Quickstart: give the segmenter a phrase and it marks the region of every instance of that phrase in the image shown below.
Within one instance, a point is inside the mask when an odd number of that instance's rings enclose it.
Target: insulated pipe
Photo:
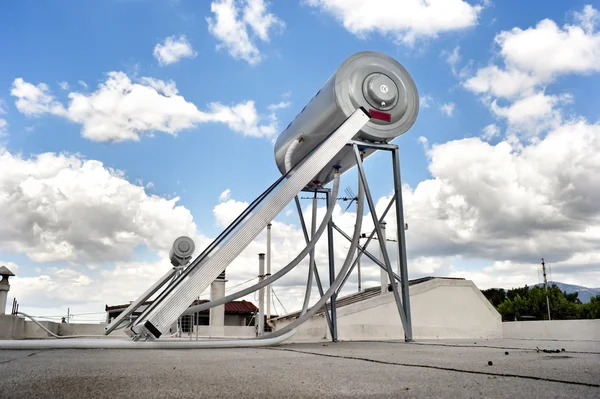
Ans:
[[[307,308],[309,303],[312,290],[313,275],[315,267],[315,250],[313,245],[313,249],[309,252],[309,270],[307,280],[307,286],[303,305],[303,309]],[[311,233],[311,238],[314,238],[315,234],[317,214],[317,191],[315,191],[312,203]]]
[[[271,275],[271,228],[272,226],[270,222],[267,226],[267,239],[266,262],[266,279]],[[271,315],[271,285],[269,284],[266,288],[266,322],[269,327],[272,327],[270,319]]]
[[[264,286],[259,291],[259,304],[258,327],[258,336],[264,336]],[[259,282],[264,281],[265,254],[261,253],[259,255]]]
[[[329,205],[325,216],[315,234],[315,236],[306,247],[302,250],[300,254],[286,266],[274,274],[262,281],[252,286],[218,300],[195,306],[190,307],[183,312],[182,315],[203,311],[239,298],[254,292],[260,288],[273,283],[293,269],[314,247],[323,233],[334,210],[336,202],[332,201]],[[339,182],[340,176],[337,171],[334,175],[332,194],[336,199],[339,191]]]
[[[0,341],[0,350],[15,350],[19,349],[23,350],[40,349],[154,349],[188,349],[221,348],[262,347],[277,345],[293,336],[298,329],[294,329],[286,334],[275,338],[251,339],[225,340],[183,341],[179,340],[173,341],[169,340],[143,341],[138,341],[111,339],[81,339],[59,340],[8,340]]]
[[[293,165],[292,164],[292,156],[296,148],[303,140],[302,136],[295,140],[293,141],[288,148],[285,154],[284,165],[285,163],[285,172],[287,175],[291,169]]]
[[[293,322],[284,327],[280,330],[274,332],[268,335],[269,338],[274,338],[285,335],[291,331],[295,330],[304,322],[314,315],[335,293],[337,289],[342,282],[351,265],[358,243],[360,237],[364,210],[364,189],[363,182],[359,173],[359,178],[357,206],[357,214],[355,224],[355,228],[350,247],[343,265],[337,277],[317,303],[307,312],[300,316]]]

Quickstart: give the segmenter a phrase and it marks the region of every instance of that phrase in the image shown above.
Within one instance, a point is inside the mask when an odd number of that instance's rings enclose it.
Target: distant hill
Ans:
[[[600,295],[600,288],[589,288],[581,286],[569,284],[558,282],[548,281],[549,288],[553,283],[562,291],[568,294],[578,292],[578,296],[579,300],[583,303],[588,303],[593,296]],[[539,287],[543,287],[543,283],[535,285]]]

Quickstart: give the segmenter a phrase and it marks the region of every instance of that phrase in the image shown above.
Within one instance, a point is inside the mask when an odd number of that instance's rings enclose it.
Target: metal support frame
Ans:
[[[381,266],[385,266],[398,310],[402,323],[406,342],[412,342],[412,323],[410,309],[410,304],[405,237],[401,187],[399,156],[398,146],[389,144],[366,143],[354,140],[347,144],[352,146],[356,161],[359,175],[364,186],[365,194],[375,227],[373,232],[369,238],[371,239],[374,233],[376,234],[382,256],[383,262],[374,262]],[[383,236],[380,225],[380,220],[377,216],[374,202],[372,198],[363,164],[363,161],[360,148],[371,148],[390,151],[392,152],[392,162],[394,181],[394,195],[396,207],[398,238],[398,251],[400,251],[400,284],[402,288],[402,299],[398,290],[398,286],[395,282],[398,277],[393,270],[385,242],[381,239]],[[361,252],[366,253],[362,248]],[[391,205],[391,201],[387,211]]]
[[[334,249],[333,236],[333,223],[332,219],[330,219],[327,226],[328,246],[329,273],[330,283],[331,286],[336,278],[334,259],[335,257]],[[334,292],[330,299],[331,316],[333,321],[332,328],[332,342],[338,342],[337,331],[337,313],[336,304],[337,294],[338,293]],[[329,191],[326,194],[326,199],[328,206],[330,203],[330,201],[334,201],[337,199],[331,198]],[[324,307],[326,310],[326,303]]]
[[[331,315],[329,311],[325,306],[325,315],[328,326],[333,342],[337,342],[337,321],[332,311]],[[295,197],[295,202],[300,222],[302,228],[306,243],[309,244],[309,237],[300,203],[298,196]],[[315,260],[313,259],[313,265],[314,276],[320,295],[323,296],[324,294],[322,283]],[[303,190],[303,192],[312,192],[316,195],[319,193],[325,193],[329,199],[329,189],[321,189],[319,190]],[[330,264],[329,268],[330,274],[330,281],[331,279],[331,270],[332,268],[331,263],[332,259],[330,259]],[[331,235],[329,231],[329,224],[328,227],[328,240]],[[335,303],[335,298],[332,296],[331,302]],[[334,305],[331,309],[335,309]],[[333,278],[335,278],[334,274]]]
[[[410,342],[413,340],[412,333],[412,322],[410,304],[408,273],[406,248],[405,237],[405,226],[402,196],[402,187],[400,169],[399,149],[396,145],[392,150],[392,163],[394,178],[394,188],[396,200],[396,215],[398,246],[399,256],[398,256],[402,290],[402,302],[406,316],[405,341]]]

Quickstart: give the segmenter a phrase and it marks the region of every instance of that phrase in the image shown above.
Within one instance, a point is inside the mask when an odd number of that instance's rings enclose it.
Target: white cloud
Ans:
[[[6,120],[2,118],[0,118],[0,137],[2,137],[6,135],[7,133],[7,128],[8,124]]]
[[[233,199],[221,200],[221,196],[226,193],[222,193],[220,197],[221,202],[213,208],[213,213],[217,222],[218,226],[223,227],[227,226],[240,214],[250,205],[246,202],[237,201]]]
[[[432,96],[428,95],[422,95],[424,96],[420,96],[420,107],[423,108],[429,108],[431,104],[434,100]]]
[[[331,14],[342,23],[345,29],[359,37],[363,37],[370,33],[375,32],[392,37],[398,41],[413,45],[418,38],[435,38],[441,33],[454,31],[472,27],[476,25],[480,13],[483,7],[479,5],[472,5],[462,0],[433,0],[426,2],[419,0],[306,0],[306,4],[320,9]]]
[[[167,66],[178,62],[183,58],[194,58],[198,55],[193,49],[186,36],[184,34],[177,37],[174,35],[166,38],[163,43],[157,43],[154,49],[153,54],[161,66]]]
[[[228,201],[231,197],[231,191],[230,189],[226,189],[226,190],[222,192],[219,196],[219,201],[221,202]]]
[[[442,51],[442,55],[445,59],[446,63],[448,63],[451,68],[453,74],[457,76],[457,67],[462,58],[460,54],[460,46],[458,46],[454,48],[452,52]]]
[[[58,83],[60,88],[63,90],[68,90],[70,86],[69,87],[69,83],[65,81],[62,81]]]
[[[570,95],[566,94],[560,96],[546,95],[543,91],[520,99],[505,107],[498,106],[496,99],[492,102],[490,107],[493,113],[498,116],[506,119],[510,130],[521,132],[525,132],[530,135],[536,136],[542,131],[558,126],[562,120],[562,116],[557,106],[571,102],[572,98]]]
[[[500,135],[500,130],[498,126],[494,124],[486,125],[483,129],[483,133],[482,138],[487,141],[488,141]]]
[[[149,181],[146,185],[146,189],[152,189],[156,186],[155,185],[154,183],[150,181],[150,183]]]
[[[223,123],[236,132],[255,137],[271,136],[277,132],[277,121],[274,115],[263,117],[258,114],[253,101],[246,101],[233,106],[229,106],[214,102],[209,104],[207,112],[200,111],[194,104],[187,101],[178,92],[174,82],[165,82],[154,78],[142,77],[136,84],[124,72],[109,72],[106,82],[99,85],[97,90],[88,94],[73,92],[69,94],[70,103],[67,109],[50,94],[46,85],[41,82],[37,87],[18,78],[14,82],[11,94],[17,98],[16,103],[18,110],[29,116],[39,116],[45,114],[51,114],[63,117],[83,125],[82,136],[93,141],[114,141],[139,140],[142,134],[158,131],[174,135],[183,130],[193,128],[202,123]],[[267,119],[266,123],[262,123],[263,118]]]
[[[450,103],[445,103],[440,106],[440,110],[446,115],[450,117],[452,117],[454,113],[455,109],[455,104],[452,102],[448,102]]]
[[[464,82],[466,88],[476,93],[488,93],[494,96],[508,98],[523,95],[529,95],[538,86],[552,82],[559,76],[567,74],[582,74],[600,71],[600,33],[595,30],[596,26],[593,22],[597,17],[598,12],[592,6],[586,6],[583,13],[576,13],[575,25],[566,24],[561,28],[552,20],[544,19],[534,27],[523,29],[516,27],[509,31],[503,31],[496,35],[494,42],[499,48],[499,53],[504,64],[504,68],[492,65],[479,69],[475,75]]]
[[[48,113],[56,115],[64,115],[66,112],[62,104],[55,100],[46,84],[41,83],[36,86],[30,83],[26,82],[21,78],[17,78],[13,83],[11,91],[11,95],[17,98],[15,105],[19,111],[28,116],[35,117]]]
[[[88,87],[87,83],[85,81],[81,80],[79,80],[78,83],[85,89],[89,88]]]
[[[138,245],[145,245],[150,248],[168,250],[175,236],[186,234],[196,234],[196,228],[189,210],[177,205],[179,198],[168,200],[145,193],[144,188],[130,183],[124,179],[122,172],[111,170],[98,161],[81,159],[72,155],[47,153],[26,159],[1,149],[0,154],[0,220],[0,250],[25,254],[35,262],[64,261],[76,263],[94,261],[127,260]]]
[[[562,120],[561,106],[571,102],[571,96],[567,93],[552,95],[545,94],[545,88],[560,76],[570,74],[587,74],[600,71],[600,32],[596,32],[597,10],[590,6],[586,6],[581,13],[575,12],[574,24],[566,24],[561,28],[554,21],[547,19],[541,21],[534,27],[523,29],[516,27],[508,31],[503,31],[496,35],[495,40],[503,66],[492,64],[477,70],[475,74],[462,83],[465,88],[481,96],[494,114],[507,120],[508,126],[507,133],[513,135],[525,133],[525,137],[536,137],[559,125]],[[497,104],[502,99],[508,100],[509,104],[503,107]]]
[[[241,59],[253,65],[261,61],[262,57],[258,48],[250,36],[248,26],[260,40],[265,42],[269,41],[269,31],[277,27],[283,27],[284,23],[273,14],[266,11],[267,6],[263,0],[245,0],[243,9],[239,1],[231,0],[216,0],[211,3],[211,11],[215,14],[214,19],[210,17],[207,18],[209,33],[219,40],[218,49],[225,48],[234,59]],[[239,17],[240,11],[243,15]]]
[[[590,21],[591,15],[598,12],[590,6],[586,6],[584,12],[589,16],[577,18],[576,22],[580,25],[571,25],[567,24],[561,29],[554,21],[547,19],[540,21],[535,28],[522,29],[518,28],[502,32],[496,36],[495,41],[500,48],[500,53],[504,58],[506,64],[518,70],[528,72],[544,81],[549,81],[557,76],[572,73],[585,73],[595,71],[600,71],[600,33],[595,32],[595,27]]]
[[[268,42],[269,40],[269,31],[277,27],[282,28],[285,26],[283,22],[278,17],[271,13],[267,12],[267,5],[264,0],[246,0],[246,5],[244,8],[244,12],[243,19],[251,28],[256,35],[263,41]]]
[[[276,110],[288,108],[291,104],[291,102],[289,101],[281,101],[280,103],[274,104],[269,105],[267,108],[270,111],[276,111]]]

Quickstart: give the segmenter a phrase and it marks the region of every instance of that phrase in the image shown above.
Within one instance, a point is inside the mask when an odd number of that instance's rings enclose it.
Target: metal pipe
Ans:
[[[396,205],[396,218],[397,226],[399,259],[400,269],[399,274],[401,278],[400,282],[402,290],[402,301],[406,319],[405,336],[405,341],[410,343],[413,339],[412,334],[412,321],[410,304],[409,283],[405,236],[405,225],[403,209],[402,188],[400,169],[399,151],[396,147],[392,152],[392,161],[394,180],[394,185],[395,197],[397,198]]]
[[[377,230],[376,232],[380,246],[380,249],[384,258],[390,281],[394,281],[393,270],[392,270],[385,242],[381,240],[382,234],[379,223],[374,202],[371,195],[363,165],[361,156],[357,145],[355,144],[353,147],[360,179],[364,186],[364,190],[371,213],[374,225]],[[405,337],[406,340],[408,333],[404,309],[397,288],[396,284],[392,284],[392,289],[404,331]]]
[[[258,331],[258,336],[264,335],[264,287],[261,287],[259,291],[259,310]],[[265,263],[265,254],[261,253],[259,255],[259,282],[264,281]]]
[[[300,203],[298,196],[295,197],[295,202],[301,226],[305,240],[307,244],[310,242]],[[319,292],[320,296],[324,294],[321,280],[319,274],[318,269],[315,262],[314,272],[315,270],[315,278]],[[334,332],[332,323],[329,311],[325,310],[325,315],[328,326],[333,337]],[[330,191],[323,191],[327,193]]]
[[[266,276],[267,278],[271,276],[271,228],[272,224],[270,222],[267,226],[267,238],[266,261]],[[272,327],[270,319],[271,317],[271,284],[266,286],[266,324],[270,327]]]
[[[303,309],[307,308],[309,303],[312,289],[313,274],[316,267],[315,262],[315,251],[314,246],[309,255],[309,268],[307,280],[307,287],[303,304]],[[311,230],[311,238],[314,238],[316,226],[317,212],[317,194],[315,191],[312,203],[312,207]]]
[[[368,257],[371,260],[378,266],[387,270],[385,264],[383,263],[376,257],[371,253],[365,249],[366,245],[363,247],[357,246],[357,250]],[[337,231],[345,238],[349,241],[351,241],[351,237],[350,237],[334,223],[333,227]],[[399,281],[401,277],[394,273],[392,273],[394,279]]]
[[[381,294],[385,294],[388,292],[387,289],[388,282],[387,279],[387,270],[381,268],[380,271],[381,290]],[[381,236],[378,236],[380,241],[385,247],[386,243],[386,221],[381,221],[380,226]],[[382,262],[386,262],[383,256],[383,252],[380,252],[380,257]]]
[[[335,270],[335,263],[334,265],[335,258],[333,236],[333,220],[330,219],[327,226],[328,246],[329,275],[330,287],[334,283],[336,275]],[[332,342],[338,342],[337,325],[337,311],[336,306],[337,294],[335,291],[331,296],[330,304],[332,324]],[[335,204],[337,196],[330,196],[328,192],[326,195],[326,200],[328,204],[330,203]]]
[[[370,256],[366,248],[369,244],[374,236],[376,232],[375,228],[369,236],[363,248],[359,243],[358,247],[359,253],[350,270],[343,281],[338,292],[339,293],[350,276],[355,266],[360,262],[360,258],[363,253],[370,257],[373,261],[381,267],[384,267],[383,264],[379,264],[377,258]],[[391,208],[394,202],[396,196],[393,196],[383,213],[379,220],[383,221],[385,217]],[[332,223],[332,226],[349,241],[352,239],[345,233],[334,223]]]

